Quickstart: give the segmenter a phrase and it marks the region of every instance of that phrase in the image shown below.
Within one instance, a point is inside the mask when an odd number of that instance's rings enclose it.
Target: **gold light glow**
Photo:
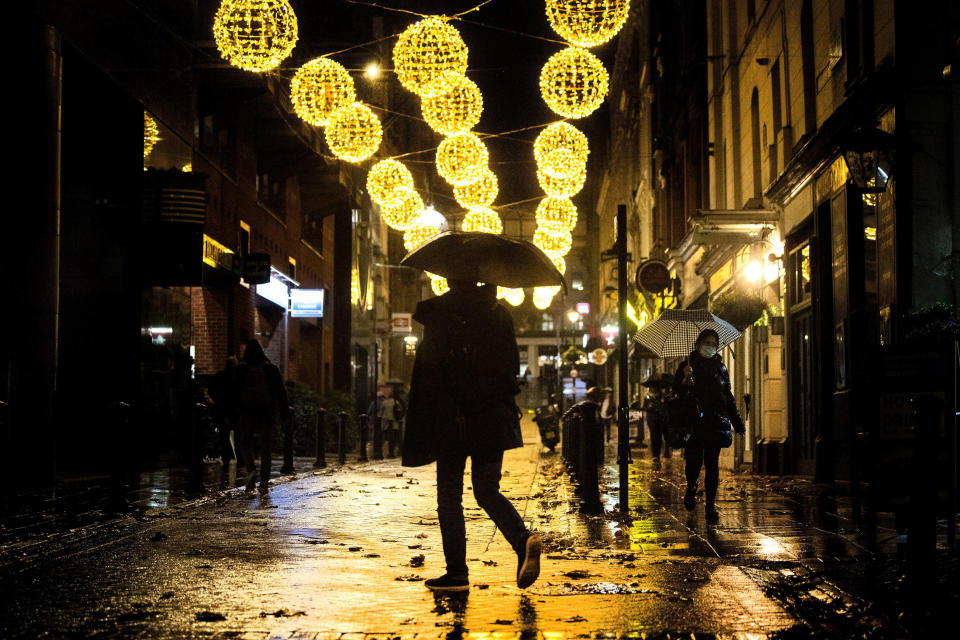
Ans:
[[[435,295],[439,296],[449,291],[450,288],[448,282],[444,277],[429,273],[427,273],[431,281],[431,288]]]
[[[577,210],[575,205],[567,198],[549,196],[541,201],[536,210],[536,221],[538,226],[570,231],[577,225]]]
[[[470,131],[479,121],[483,108],[483,99],[480,91],[476,84],[467,77],[464,77],[448,91],[441,94],[423,99],[421,107],[423,116],[428,125],[435,131],[443,135],[450,135],[462,131]]]
[[[564,177],[584,172],[589,152],[589,144],[586,135],[574,126],[564,122],[557,122],[544,129],[537,137],[534,143],[534,156],[539,169],[549,176],[556,177]]]
[[[582,118],[596,110],[605,100],[608,90],[609,76],[600,59],[585,49],[577,47],[569,47],[551,56],[543,67],[540,76],[540,88],[543,99],[554,112],[564,117],[573,118]]]
[[[463,231],[472,232],[482,232],[494,234],[501,234],[503,231],[503,224],[498,214],[491,209],[484,207],[476,207],[469,209],[463,220],[461,227]]]
[[[161,139],[159,134],[159,130],[156,122],[153,117],[146,112],[144,112],[144,158],[146,158],[152,151],[157,142]]]
[[[565,274],[566,269],[566,265],[565,258],[561,255],[548,255],[557,268],[561,275]]]
[[[444,139],[437,148],[436,157],[436,165],[438,173],[450,183],[456,186],[468,185],[477,180],[483,175],[483,171],[488,168],[488,152],[486,146],[475,134],[468,132],[460,132]]]
[[[435,236],[442,232],[439,227],[432,225],[424,225],[414,224],[405,230],[403,236],[404,246],[408,252],[413,251]]]
[[[216,44],[223,58],[235,67],[252,72],[266,72],[275,68],[290,55],[296,43],[298,35],[297,18],[288,0],[223,0],[214,18],[213,31]]]
[[[356,98],[354,82],[346,68],[338,62],[326,57],[318,57],[304,64],[296,71],[291,83],[290,97],[295,111],[300,118],[314,126],[326,126],[331,114],[339,108],[354,102]]]
[[[554,177],[546,174],[538,169],[537,174],[538,181],[542,190],[547,194],[559,198],[568,198],[580,192],[585,184],[586,176],[586,171],[581,171],[576,173],[571,176],[559,177]]]
[[[382,127],[379,119],[370,107],[358,102],[354,102],[338,109],[330,115],[325,132],[326,142],[335,156],[351,162],[359,162],[373,155],[379,147],[382,139]]]
[[[572,247],[572,234],[566,230],[541,226],[536,229],[533,236],[533,243],[548,255],[564,255],[569,252]]]
[[[546,14],[552,28],[565,40],[582,47],[590,47],[602,44],[613,38],[622,28],[629,16],[630,0],[546,0]]]
[[[484,167],[480,178],[470,184],[461,186],[455,186],[453,190],[456,201],[465,208],[490,206],[495,200],[498,194],[498,180],[496,176],[488,167]]]
[[[408,27],[399,37],[393,51],[394,68],[402,85],[409,90],[423,97],[433,97],[449,91],[463,78],[467,67],[468,49],[458,31],[443,18],[438,16],[430,16]]]
[[[538,287],[534,288],[533,297],[533,303],[535,307],[542,310],[549,307],[553,298],[560,289],[560,286],[550,286],[548,287]]]
[[[372,166],[367,176],[367,188],[372,200],[383,205],[394,197],[398,188],[403,187],[413,190],[414,184],[413,178],[408,168],[399,161],[392,159],[386,159],[378,162]]]
[[[511,306],[518,306],[523,303],[525,296],[524,290],[521,288],[503,288],[503,297]],[[498,287],[499,292],[500,287]]]
[[[406,230],[423,214],[424,208],[423,200],[417,192],[410,187],[400,186],[395,189],[390,199],[381,203],[381,211],[384,221],[392,228],[399,230]]]

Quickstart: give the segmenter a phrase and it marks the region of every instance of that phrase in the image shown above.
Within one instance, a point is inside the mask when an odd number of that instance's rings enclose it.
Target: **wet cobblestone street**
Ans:
[[[526,447],[506,453],[502,488],[530,525],[544,536],[545,549],[540,579],[524,592],[515,587],[516,555],[465,490],[471,591],[460,597],[433,597],[421,580],[443,573],[443,559],[435,508],[434,467],[401,468],[397,459],[327,469],[275,485],[266,499],[235,492],[77,532],[35,547],[7,549],[0,555],[5,597],[0,637],[247,638],[324,638],[352,634],[382,634],[386,637],[442,637],[451,633],[493,638],[522,637],[564,638],[605,633],[657,637],[661,634],[751,638],[816,633],[851,638],[858,625],[880,625],[849,586],[823,576],[856,574],[850,570],[871,554],[835,521],[831,532],[800,503],[766,488],[758,478],[721,473],[720,525],[705,526],[702,503],[690,514],[682,507],[682,456],[676,455],[655,472],[645,450],[637,450],[631,472],[632,518],[622,519],[615,510],[616,470],[608,466],[604,480],[605,516],[582,516],[559,456],[540,449],[534,424],[524,421]],[[852,625],[837,629],[828,618],[805,616],[805,599],[825,604]]]

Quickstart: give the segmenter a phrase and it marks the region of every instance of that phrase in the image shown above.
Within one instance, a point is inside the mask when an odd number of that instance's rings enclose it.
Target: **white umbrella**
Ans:
[[[719,339],[718,350],[728,346],[742,335],[737,329],[722,319],[703,309],[691,310],[667,309],[652,323],[647,325],[635,334],[634,340],[652,351],[659,357],[687,357],[692,351],[697,337],[702,330],[711,329],[717,332]]]

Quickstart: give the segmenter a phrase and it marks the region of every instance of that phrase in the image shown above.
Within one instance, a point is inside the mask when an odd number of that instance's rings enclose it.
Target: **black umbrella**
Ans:
[[[536,246],[529,242],[510,239],[504,236],[477,232],[461,232],[449,231],[437,235],[410,253],[401,261],[401,265],[418,268],[451,280],[461,280],[501,285],[510,288],[518,288],[559,285],[566,289],[566,283],[552,260]]]
[[[668,388],[674,386],[674,376],[667,373],[663,373],[659,374],[651,375],[647,380],[642,383],[642,386],[650,388]]]

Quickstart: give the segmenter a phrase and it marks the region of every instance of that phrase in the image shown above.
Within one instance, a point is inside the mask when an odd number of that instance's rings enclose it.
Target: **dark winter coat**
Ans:
[[[412,319],[424,325],[423,339],[417,350],[408,399],[402,465],[417,466],[431,463],[444,453],[456,451],[471,455],[482,452],[498,452],[522,446],[519,413],[514,398],[518,392],[519,355],[511,317],[505,308],[496,301],[495,287],[474,287],[467,289],[453,289],[441,296],[420,302]],[[470,327],[470,348],[484,357],[477,365],[476,390],[481,400],[467,406],[455,399],[454,381],[460,372],[449,371],[454,325],[466,321]]]
[[[277,366],[268,360],[259,345],[255,348],[248,345],[244,355],[244,360],[237,365],[233,381],[232,404],[241,415],[242,398],[247,380],[247,376],[251,367],[258,366],[262,367],[273,403],[273,408],[269,413],[276,415],[285,415],[288,411],[288,398],[281,374]]]
[[[710,358],[705,358],[693,351],[686,362],[681,363],[674,377],[675,388],[679,394],[694,393],[703,418],[692,427],[687,446],[716,447],[728,447],[732,442],[732,429],[740,433],[744,433],[744,425],[731,390],[728,370],[718,354]],[[693,386],[682,384],[684,376],[683,371],[688,361],[693,369]]]

